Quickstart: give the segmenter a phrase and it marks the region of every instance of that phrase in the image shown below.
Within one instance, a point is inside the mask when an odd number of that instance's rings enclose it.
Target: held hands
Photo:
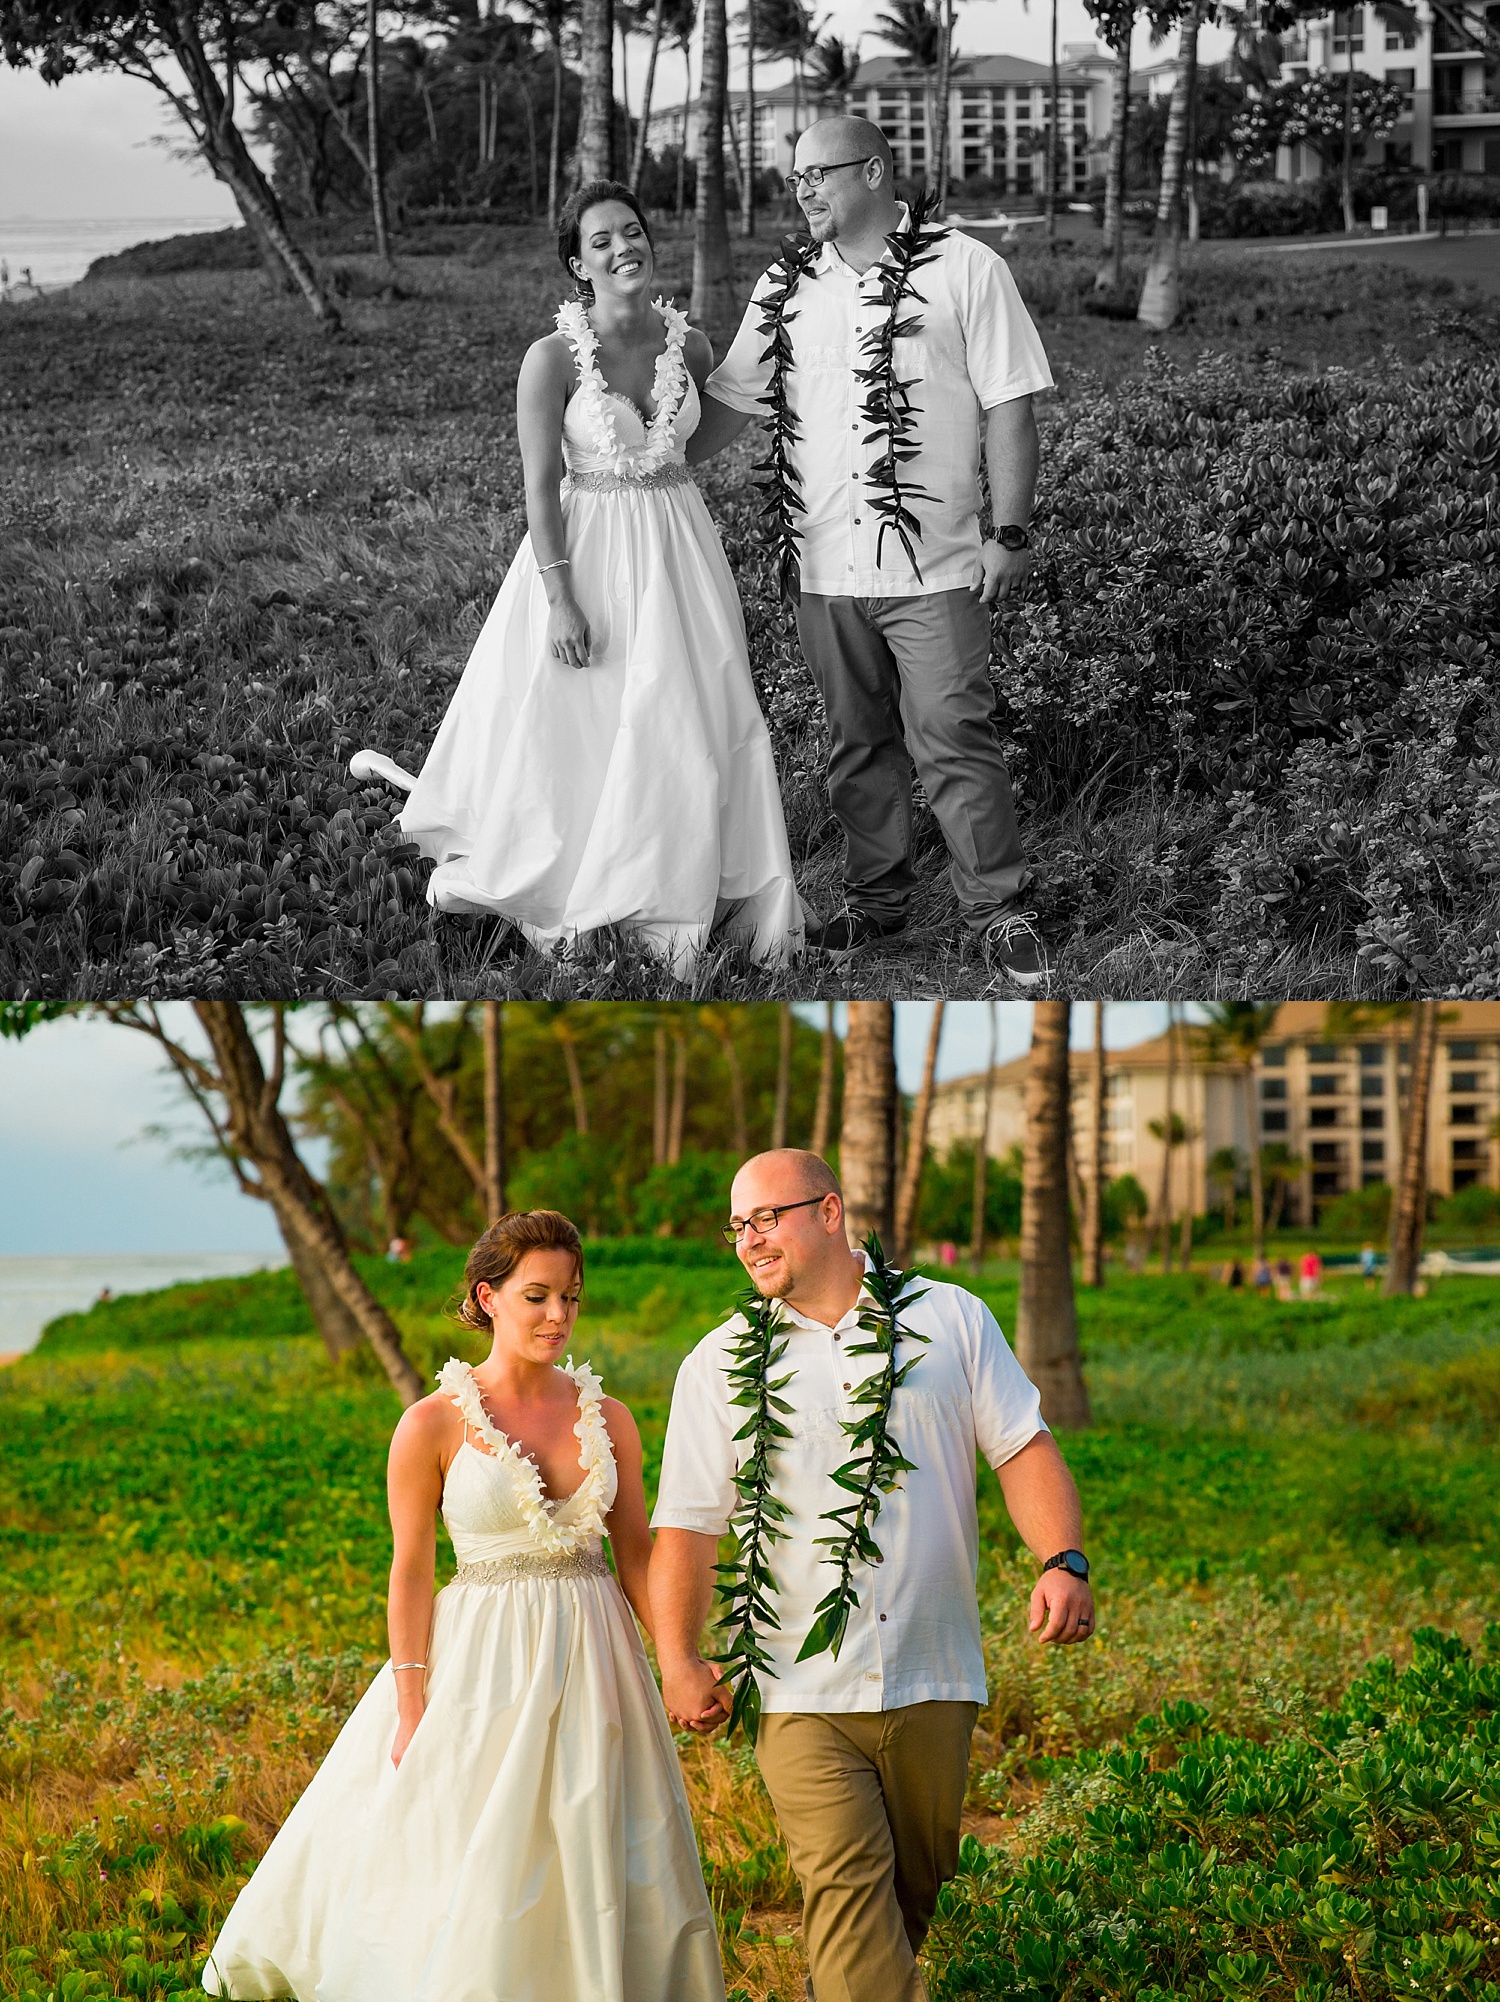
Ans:
[[[591,639],[587,620],[571,593],[562,591],[550,603],[547,627],[547,644],[549,653],[563,663],[578,670],[588,665]]]
[[[1095,1621],[1094,1605],[1089,1583],[1060,1568],[1041,1574],[1031,1594],[1029,1627],[1041,1643],[1074,1643],[1092,1639]]]
[[[715,1668],[697,1656],[686,1661],[661,1666],[663,1702],[673,1726],[707,1736],[727,1720],[732,1706],[732,1693]]]
[[[1011,551],[992,538],[982,541],[979,559],[979,573],[971,584],[969,591],[989,607],[1002,602],[1023,591],[1033,566],[1033,551],[1029,548]]]

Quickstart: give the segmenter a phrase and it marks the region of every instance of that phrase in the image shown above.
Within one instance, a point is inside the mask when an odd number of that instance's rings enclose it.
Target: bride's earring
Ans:
[[[592,305],[594,301],[594,289],[591,282],[575,269],[574,276],[574,286],[575,298],[585,306]]]

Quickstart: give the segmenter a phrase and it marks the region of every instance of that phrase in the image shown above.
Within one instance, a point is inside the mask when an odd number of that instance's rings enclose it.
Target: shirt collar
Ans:
[[[819,275],[841,270],[846,272],[852,281],[857,284],[875,265],[868,266],[866,273],[857,273],[845,262],[834,241],[830,240],[820,245],[816,268]],[[899,209],[898,230],[908,226],[910,219],[910,207],[903,202],[898,204]],[[889,259],[888,247],[876,262],[881,263]]]
[[[781,1302],[785,1313],[795,1326],[801,1329],[827,1335],[852,1325],[865,1302],[870,1298],[867,1288],[863,1286],[854,1306],[839,1322],[832,1325],[807,1317],[786,1301]],[[867,1252],[861,1250],[860,1255],[866,1274],[871,1270],[871,1261]]]

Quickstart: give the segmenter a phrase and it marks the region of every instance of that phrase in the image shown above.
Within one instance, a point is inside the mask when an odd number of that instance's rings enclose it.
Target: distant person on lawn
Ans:
[[[1039,1412],[1038,1392],[1020,1369],[988,1307],[967,1289],[934,1279],[898,1318],[919,1340],[897,1340],[901,1376],[889,1402],[889,1428],[908,1464],[872,1522],[881,1564],[856,1558],[850,1572],[858,1594],[836,1655],[825,1645],[798,1659],[836,1574],[825,1513],[854,1498],[831,1478],[854,1450],[844,1428],[869,1409],[859,1394],[886,1365],[857,1323],[870,1306],[867,1254],[850,1250],[838,1177],[818,1155],[784,1148],[748,1160],[733,1182],[729,1233],[757,1293],[781,1304],[785,1352],[763,1370],[789,1433],[769,1455],[769,1492],[786,1512],[769,1555],[776,1623],[756,1629],[772,1668],[756,1677],[761,1709],[756,1755],[804,1893],[804,1934],[815,2002],[915,2002],[926,1993],[915,1962],[944,1881],[955,1873],[972,1732],[986,1691],[977,1602],[976,1454],[995,1467],[1013,1523],[1042,1566],[1030,1599],[1030,1628],[1043,1643],[1085,1641],[1095,1625],[1076,1487]],[[708,1732],[730,1715],[731,1693],[698,1649],[712,1601],[720,1538],[732,1524],[754,1447],[727,1373],[751,1323],[739,1314],[703,1339],[683,1363],[674,1388],[656,1510],[649,1587],[664,1700],[674,1721]]]
[[[842,115],[819,120],[800,136],[788,185],[805,215],[812,243],[763,274],[729,353],[709,377],[687,459],[696,464],[728,444],[754,416],[770,422],[773,499],[785,588],[796,598],[799,639],[828,716],[830,801],[846,835],[845,907],[808,933],[808,944],[840,961],[903,932],[912,895],[912,768],[945,835],[958,905],[993,971],[1025,987],[1040,981],[1046,965],[1034,913],[1021,907],[1028,874],[993,710],[988,670],[992,608],[1024,588],[1033,563],[1028,531],[1040,453],[1031,396],[1053,386],[1045,352],[1002,258],[959,230],[926,226],[895,195],[891,149],[877,125]],[[981,536],[980,432],[989,476],[993,534]]]

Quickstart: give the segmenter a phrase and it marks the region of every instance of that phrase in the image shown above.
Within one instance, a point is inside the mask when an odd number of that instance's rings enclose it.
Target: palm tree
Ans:
[[[677,154],[675,214],[680,222],[684,207],[685,175],[692,96],[691,39],[697,20],[697,0],[669,0],[668,26],[682,56],[684,67],[683,127]]]
[[[1069,1104],[1068,1040],[1071,1005],[1068,1001],[1038,1001],[1034,1007],[1026,1090],[1026,1133],[1022,1185],[1021,1267],[1015,1346],[1016,1357],[1040,1392],[1043,1419],[1052,1427],[1080,1427],[1090,1424],[1089,1405],[1082,1375],[1072,1275],[1066,1156]]]
[[[817,46],[820,25],[800,0],[753,0],[755,43],[760,52],[773,59],[792,63],[793,97],[793,128],[791,139],[793,151],[801,131],[807,60]]]
[[[1092,1093],[1091,1160],[1083,1214],[1083,1284],[1096,1289],[1104,1285],[1103,1247],[1104,1225],[1105,1151],[1107,1116],[1106,1098],[1107,1087],[1104,1039],[1105,1003],[1097,1000],[1094,1005],[1094,1042],[1092,1066]]]
[[[1253,1255],[1257,1260],[1264,1254],[1265,1210],[1258,1111],[1255,1095],[1255,1066],[1261,1047],[1273,1032],[1279,1003],[1216,1002],[1203,1004],[1207,1020],[1196,1030],[1196,1041],[1207,1060],[1227,1062],[1240,1068],[1244,1114],[1249,1156]]]
[[[1169,112],[1162,176],[1150,259],[1137,315],[1139,322],[1162,332],[1174,325],[1180,311],[1180,269],[1185,168],[1192,101],[1196,90],[1198,36],[1203,0],[1183,0],[1179,21],[1179,42],[1176,79]]]
[[[1049,110],[1046,175],[1047,184],[1046,201],[1047,234],[1050,240],[1056,237],[1056,197],[1059,174],[1059,109],[1058,10],[1057,0],[1052,0],[1050,15]]]
[[[734,1033],[735,1025],[728,1009],[711,1005],[700,1008],[699,1016],[700,1023],[719,1044],[729,1078],[734,1149],[742,1161],[748,1156],[749,1150],[744,1079]]]
[[[1419,1275],[1426,1218],[1428,1123],[1441,1005],[1436,999],[1412,1003],[1411,1071],[1403,1132],[1400,1176],[1392,1206],[1384,1291],[1388,1295],[1413,1293]]]
[[[894,1261],[904,1267],[910,1256],[918,1198],[927,1150],[927,1135],[938,1055],[946,1003],[940,998],[934,1003],[921,1083],[913,1110],[895,1210]]]
[[[807,53],[807,86],[814,103],[823,111],[847,112],[849,95],[860,67],[858,40],[851,44],[832,34],[824,34],[813,43]]]
[[[1208,1177],[1219,1186],[1226,1234],[1232,1233],[1235,1225],[1237,1184],[1240,1165],[1240,1157],[1237,1149],[1231,1146],[1217,1149],[1208,1161]]]
[[[1111,255],[1096,276],[1095,290],[1120,292],[1123,286],[1124,214],[1132,36],[1136,13],[1136,0],[1085,0],[1089,15],[1115,56],[1110,146],[1106,172],[1103,241]]]
[[[643,90],[643,99],[631,169],[630,185],[633,191],[639,191],[647,148],[647,134],[650,117],[656,70],[665,19],[665,0],[654,0],[650,18],[650,40],[647,69]]]
[[[690,316],[697,324],[713,329],[726,329],[735,317],[736,307],[724,186],[724,141],[727,93],[728,47],[725,0],[704,0],[702,69],[699,114],[694,260]]]
[[[383,163],[379,92],[380,40],[378,18],[378,0],[366,0],[366,54],[367,152],[376,252],[381,267],[389,267],[391,259],[388,216]]]
[[[1171,1270],[1171,1155],[1173,1146],[1178,1143],[1181,1122],[1174,1111],[1174,1092],[1178,1042],[1177,1035],[1177,1005],[1168,1002],[1168,1021],[1166,1036],[1165,1101],[1163,1119],[1148,1122],[1148,1129],[1164,1142],[1156,1210],[1162,1250],[1162,1269],[1164,1274]]]
[[[1270,1143],[1257,1150],[1253,1166],[1258,1167],[1263,1183],[1271,1185],[1272,1202],[1267,1227],[1274,1229],[1279,1225],[1288,1187],[1302,1175],[1306,1166],[1305,1158],[1292,1153],[1287,1144],[1279,1141]]]
[[[933,136],[932,81],[941,66],[945,32],[945,19],[937,0],[890,0],[890,11],[877,15],[874,28],[877,38],[896,49],[906,65],[922,74],[926,129],[930,141]],[[929,153],[929,184],[935,186],[936,165]]]
[[[581,1137],[589,1133],[589,1110],[578,1053],[579,1036],[575,1021],[567,1013],[568,1003],[553,1004],[552,1031],[561,1047],[573,1106],[576,1131]]]
[[[795,1027],[791,1002],[779,1002],[778,1045],[778,1059],[771,1139],[772,1149],[782,1149],[786,1143],[794,1032]]]
[[[582,84],[578,136],[577,174],[580,184],[614,176],[613,0],[580,0],[580,27]]]
[[[998,1016],[996,1003],[989,1003],[989,1042],[980,1130],[976,1140],[972,1208],[970,1257],[972,1270],[977,1277],[982,1267],[985,1251],[988,1159],[998,1046]]]
[[[665,1166],[668,1158],[669,1106],[669,1032],[666,1019],[659,1017],[654,1027],[653,1050],[653,1167]]]
[[[857,1245],[868,1231],[877,1231],[888,1246],[893,1242],[897,1100],[894,1048],[894,1002],[888,1001],[850,1001],[844,1051],[844,1080],[840,1166],[845,1191],[846,1225],[851,1245]]]
[[[552,78],[551,126],[549,140],[547,214],[549,230],[556,228],[560,203],[561,141],[564,73],[563,46],[564,31],[576,12],[576,0],[522,0],[526,14],[545,34],[551,52]]]
[[[506,1181],[504,1049],[503,1002],[487,1001],[483,1005],[484,1105],[486,1204],[490,1221],[499,1219],[508,1209]]]
[[[837,1042],[835,1027],[834,1002],[827,1002],[822,1040],[819,1082],[812,1133],[809,1144],[810,1151],[821,1156],[827,1154],[831,1127],[833,1089]]]

